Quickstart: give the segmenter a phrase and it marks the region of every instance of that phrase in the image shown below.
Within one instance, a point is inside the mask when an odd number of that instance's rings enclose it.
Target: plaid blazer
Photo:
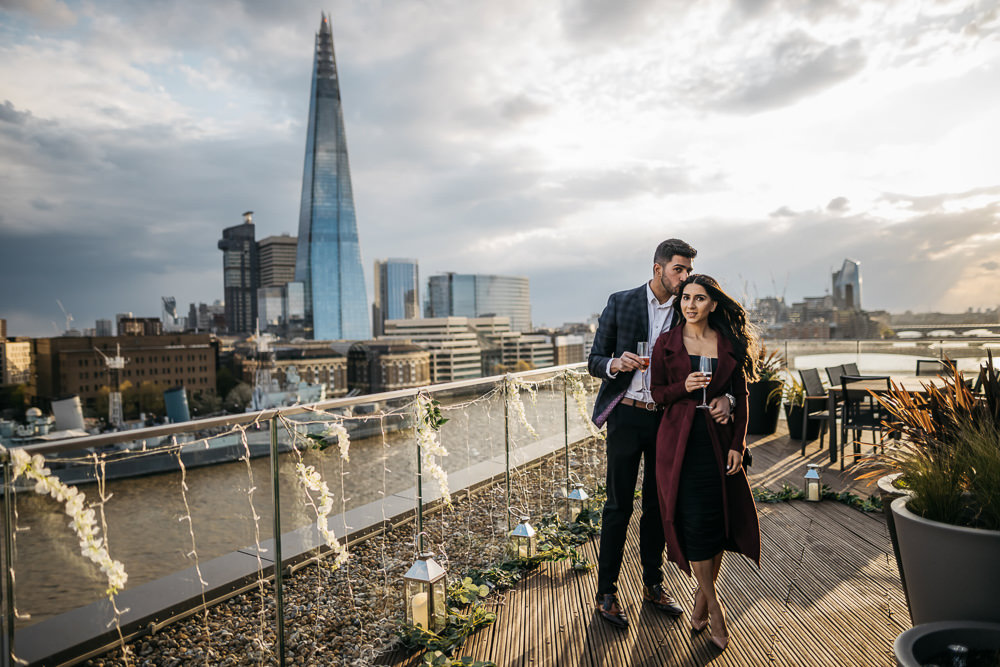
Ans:
[[[592,419],[598,429],[605,423],[611,411],[624,395],[630,385],[634,371],[618,373],[614,380],[607,375],[607,367],[612,356],[619,357],[626,351],[635,352],[637,343],[647,339],[649,326],[648,305],[646,301],[646,283],[636,288],[614,293],[609,297],[608,302],[601,315],[588,361],[588,370],[592,376],[603,379],[595,403]]]

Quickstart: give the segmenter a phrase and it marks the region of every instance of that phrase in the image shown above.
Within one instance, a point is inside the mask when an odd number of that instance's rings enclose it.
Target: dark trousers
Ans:
[[[665,543],[655,478],[656,432],[663,413],[619,404],[608,417],[606,441],[607,453],[607,499],[603,510],[598,572],[597,594],[601,595],[617,591],[616,583],[620,572],[629,524],[633,511],[635,490],[640,462],[643,457],[645,466],[642,493],[642,511],[639,527],[639,548],[643,574],[643,583],[648,587],[662,582],[662,560]]]

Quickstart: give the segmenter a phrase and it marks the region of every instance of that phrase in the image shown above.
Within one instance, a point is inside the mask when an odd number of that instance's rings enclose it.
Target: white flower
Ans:
[[[538,434],[527,419],[524,406],[520,398],[520,389],[523,388],[528,392],[533,402],[535,401],[535,388],[513,376],[506,376],[507,398],[510,406],[514,411],[520,422],[532,437],[538,438]]]
[[[416,437],[420,453],[422,469],[428,471],[437,482],[443,499],[447,505],[451,505],[451,498],[446,473],[438,462],[437,457],[448,456],[448,452],[440,443],[439,434],[431,420],[434,412],[434,404],[430,398],[422,394],[418,394],[415,406],[417,413]]]
[[[296,464],[296,471],[302,484],[309,490],[319,493],[319,504],[315,506],[317,514],[316,525],[319,532],[327,544],[335,553],[334,566],[338,567],[348,559],[347,548],[340,544],[333,532],[328,529],[328,517],[333,507],[333,499],[329,491],[328,486],[314,466],[306,466],[301,461]]]
[[[331,423],[327,430],[327,435],[336,435],[342,459],[349,462],[349,456],[350,438],[348,433],[342,422]]]
[[[85,507],[85,496],[75,487],[69,487],[52,475],[51,471],[46,467],[44,457],[37,455],[30,457],[21,449],[11,450],[11,459],[14,465],[13,479],[17,479],[22,475],[34,481],[34,491],[40,495],[49,495],[54,499],[64,504],[64,511],[71,519],[69,525],[78,536],[82,555],[98,565],[102,572],[106,574],[108,581],[107,593],[113,596],[123,589],[127,581],[127,574],[121,562],[110,558],[105,541],[99,535],[95,509]]]

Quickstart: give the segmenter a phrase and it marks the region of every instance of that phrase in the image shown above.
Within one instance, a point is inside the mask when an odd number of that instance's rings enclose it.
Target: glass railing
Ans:
[[[50,476],[39,484],[40,459],[22,471],[13,452],[4,452],[4,633],[7,658],[38,659],[40,625],[72,621],[84,606],[98,616],[93,624],[126,639],[151,631],[172,615],[188,613],[168,594],[171,580],[196,581],[205,605],[212,602],[233,553],[255,560],[257,581],[274,578],[267,566],[281,554],[281,562],[301,561],[330,548],[316,527],[319,516],[340,541],[408,520],[414,525],[395,556],[412,560],[419,505],[430,545],[446,561],[501,553],[511,506],[539,516],[560,510],[571,474],[593,490],[603,479],[603,445],[595,438],[588,418],[597,385],[582,363],[507,375],[142,429],[26,446],[22,452],[43,457]],[[479,492],[489,534],[472,539],[475,530],[445,528],[461,522],[439,503],[443,490],[433,467],[446,473],[453,498]],[[448,455],[422,458],[418,430],[427,423],[421,407],[435,401],[444,420],[436,438]],[[66,512],[64,486],[75,486],[85,499],[74,508],[85,524],[90,509],[98,546],[91,539],[89,560]],[[255,639],[275,657],[284,656],[283,633],[274,633],[275,617],[283,618],[280,577],[268,591],[279,608],[270,618],[271,631]],[[127,574],[126,586],[108,603],[109,576],[96,563],[119,561]],[[137,609],[151,605],[147,590],[175,606],[152,618]],[[391,616],[395,604],[385,592],[384,616]]]

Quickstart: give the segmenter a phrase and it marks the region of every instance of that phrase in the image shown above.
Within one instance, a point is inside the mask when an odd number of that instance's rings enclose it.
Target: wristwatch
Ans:
[[[729,401],[730,413],[731,414],[735,411],[735,396],[729,393],[726,393],[725,396]]]

